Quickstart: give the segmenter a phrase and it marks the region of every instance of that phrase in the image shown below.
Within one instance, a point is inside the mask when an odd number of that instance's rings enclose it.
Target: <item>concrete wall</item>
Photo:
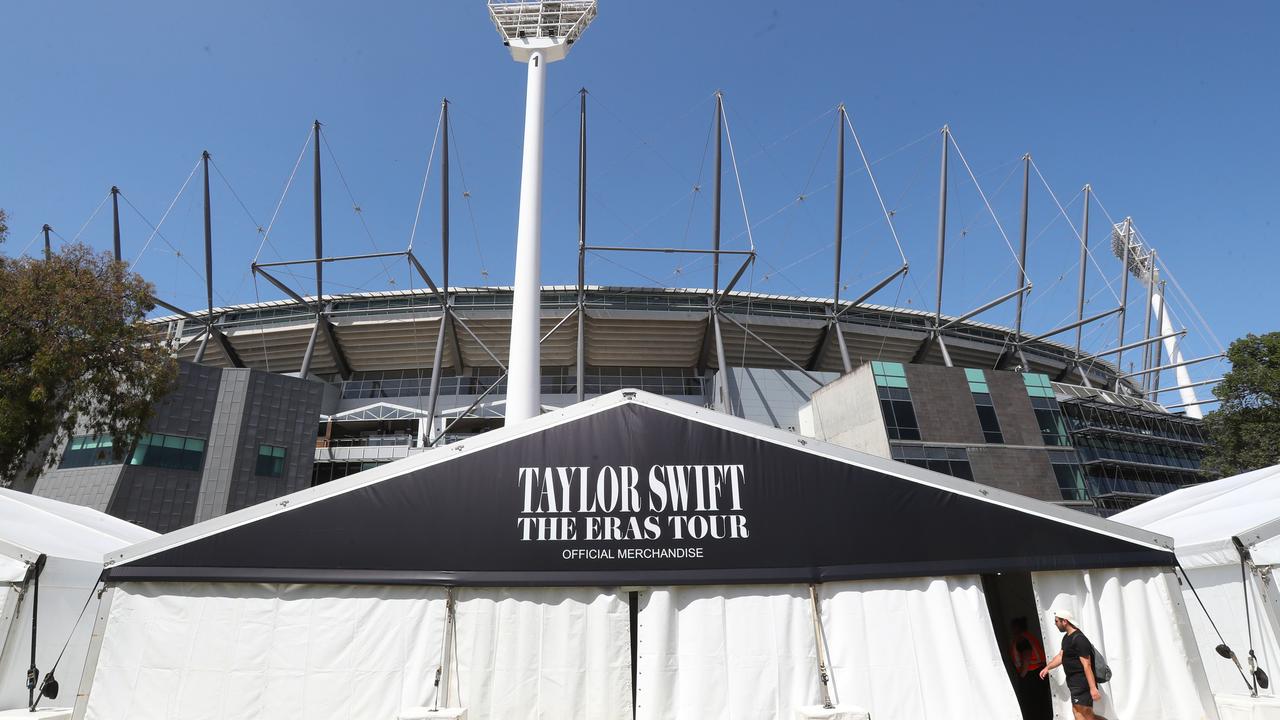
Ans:
[[[885,458],[890,457],[890,449],[870,364],[862,364],[849,374],[840,377],[813,394],[806,413],[812,425],[814,437]]]

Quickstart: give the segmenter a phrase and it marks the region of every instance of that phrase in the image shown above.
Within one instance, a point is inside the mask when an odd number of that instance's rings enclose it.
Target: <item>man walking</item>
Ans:
[[[1094,650],[1092,644],[1075,625],[1073,616],[1069,610],[1054,610],[1055,625],[1059,631],[1065,633],[1060,652],[1038,673],[1042,679],[1052,670],[1062,665],[1066,674],[1066,683],[1070,693],[1074,717],[1080,720],[1107,720],[1102,716],[1096,715],[1093,710],[1094,702],[1101,699],[1094,672]]]

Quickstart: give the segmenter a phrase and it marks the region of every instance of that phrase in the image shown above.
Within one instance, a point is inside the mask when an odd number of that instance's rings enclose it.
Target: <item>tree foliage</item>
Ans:
[[[1205,417],[1210,444],[1205,463],[1211,470],[1228,476],[1280,463],[1280,331],[1259,336],[1251,334],[1232,343],[1227,353],[1232,367],[1213,392],[1221,400],[1220,408]]]
[[[116,448],[126,448],[141,434],[157,400],[170,389],[176,375],[176,365],[164,345],[151,342],[150,331],[141,322],[153,306],[151,285],[106,254],[96,254],[84,244],[69,244],[48,259],[0,258],[0,482],[10,484],[54,461],[60,441],[74,433],[87,432],[112,436]]]

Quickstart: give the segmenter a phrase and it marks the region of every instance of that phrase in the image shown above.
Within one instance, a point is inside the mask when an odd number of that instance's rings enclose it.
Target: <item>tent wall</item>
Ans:
[[[868,709],[874,718],[951,719],[963,708],[980,708],[984,717],[1016,720],[1022,716],[997,650],[979,578],[971,577],[839,582],[821,585],[819,600],[836,701]],[[642,594],[638,635],[637,718],[704,717],[790,717],[797,706],[821,704],[815,640],[807,586],[667,587]]]
[[[447,597],[443,587],[126,583],[116,588],[86,710],[85,718],[135,720],[393,718],[404,708],[430,704],[434,699],[433,684],[444,646]],[[480,589],[459,594],[450,700],[468,707],[468,718],[507,718],[519,715],[573,718],[630,718],[628,609],[612,593],[583,590],[522,590]]]
[[[1065,608],[1074,612],[1078,626],[1103,654],[1115,672],[1112,681],[1102,686],[1103,700],[1094,709],[1108,718],[1127,720],[1199,720],[1218,717],[1194,640],[1187,612],[1172,573],[1152,568],[1140,569],[1120,569],[1041,573],[1031,574],[1038,608],[1041,612],[1046,653],[1051,657],[1060,651],[1062,635],[1052,626],[1051,610]],[[1063,672],[1058,669],[1050,675],[1056,718],[1068,720],[1073,716]]]
[[[50,556],[40,577],[38,617],[39,621],[37,663],[42,678],[53,666],[65,644],[67,648],[55,673],[64,695],[45,705],[68,705],[73,701],[79,677],[85,661],[86,649],[92,625],[92,603],[93,589],[101,570],[101,565]],[[26,673],[30,663],[31,631],[33,596],[28,582],[26,593],[12,619],[0,659],[0,709],[27,707]],[[15,590],[9,590],[8,597],[17,596]]]
[[[814,632],[807,586],[713,586],[664,588],[641,592],[637,640],[637,719],[791,717],[796,707],[821,703]]]
[[[451,684],[450,705],[468,708],[468,719],[538,717],[571,720],[632,720],[629,606],[613,591],[588,588],[521,588],[517,589],[463,589],[458,591],[456,663],[456,685]]]
[[[1016,720],[1022,716],[996,642],[980,578],[976,576],[837,583],[824,586],[828,598],[823,604],[824,625],[835,681],[842,701],[867,708],[875,718],[915,718],[923,720],[949,720],[969,714],[992,718]]]
[[[1248,627],[1246,623],[1245,604],[1239,565],[1190,569],[1186,571],[1206,609],[1197,602],[1189,587],[1183,586],[1182,593],[1211,689],[1216,694],[1248,694],[1248,687],[1233,663],[1220,657],[1213,649],[1220,641],[1214,630],[1215,624],[1223,639],[1236,653],[1247,670],[1247,655],[1250,645],[1249,636],[1252,632],[1252,644],[1260,664],[1270,675],[1280,671],[1280,644],[1265,603],[1275,601],[1261,593],[1258,576],[1248,576],[1249,596]],[[1258,690],[1261,695],[1276,696],[1275,686]],[[1270,568],[1260,571],[1270,573]]]

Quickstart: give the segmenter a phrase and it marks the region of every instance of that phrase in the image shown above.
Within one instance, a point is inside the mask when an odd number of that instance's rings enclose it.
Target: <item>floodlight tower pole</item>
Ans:
[[[508,390],[506,406],[506,425],[514,424],[537,416],[540,411],[540,236],[546,63],[542,53],[534,51],[527,62],[528,70],[523,154],[510,349]]]
[[[1169,315],[1166,311],[1164,293],[1157,290],[1152,296],[1155,311],[1160,319],[1161,333],[1164,337],[1165,350],[1174,369],[1181,401],[1186,407],[1186,414],[1190,417],[1199,419],[1204,416],[1196,394],[1183,354],[1179,346],[1180,337],[1175,334]],[[1153,263],[1151,281],[1154,285],[1157,280]]]
[[[1149,399],[1155,402],[1159,394],[1160,382],[1159,373],[1153,373],[1151,393]],[[1154,358],[1152,362],[1152,367],[1159,367],[1163,362],[1162,354],[1163,350],[1161,343],[1156,342],[1154,349]],[[1164,328],[1165,310],[1164,306],[1162,303],[1158,312],[1157,325],[1158,328]],[[1160,296],[1163,297],[1165,292],[1165,281],[1159,280]]]
[[[1154,312],[1154,297],[1156,290],[1155,269],[1156,253],[1153,248],[1147,255],[1148,271],[1147,282],[1148,286],[1147,301],[1144,310],[1144,341],[1149,341],[1151,337],[1151,323]],[[1152,349],[1152,344],[1148,342],[1143,347],[1143,371],[1155,366],[1151,363]],[[1151,376],[1159,373],[1150,373],[1143,376],[1142,383],[1144,395],[1149,391]]]
[[[1122,255],[1122,288],[1120,301],[1119,318],[1118,345],[1123,347],[1124,343],[1127,309],[1129,268],[1131,248],[1132,221],[1130,217],[1126,217],[1123,223],[1122,240],[1124,244]],[[1116,359],[1116,367],[1122,374],[1124,370],[1122,363],[1123,352],[1118,352]],[[1121,381],[1117,376],[1115,391],[1119,392]]]
[[[544,111],[546,91],[546,64],[563,59],[597,14],[596,0],[522,1],[489,0],[488,6],[491,18],[515,60],[528,66],[514,289],[508,367],[508,387],[506,401],[506,425],[512,425],[537,416],[541,411],[540,394],[540,258]]]
[[[119,208],[118,204],[119,192],[118,187],[113,185],[110,192],[111,193],[113,210],[113,257],[116,262],[121,262],[122,258],[121,245],[121,235],[119,217]]]

